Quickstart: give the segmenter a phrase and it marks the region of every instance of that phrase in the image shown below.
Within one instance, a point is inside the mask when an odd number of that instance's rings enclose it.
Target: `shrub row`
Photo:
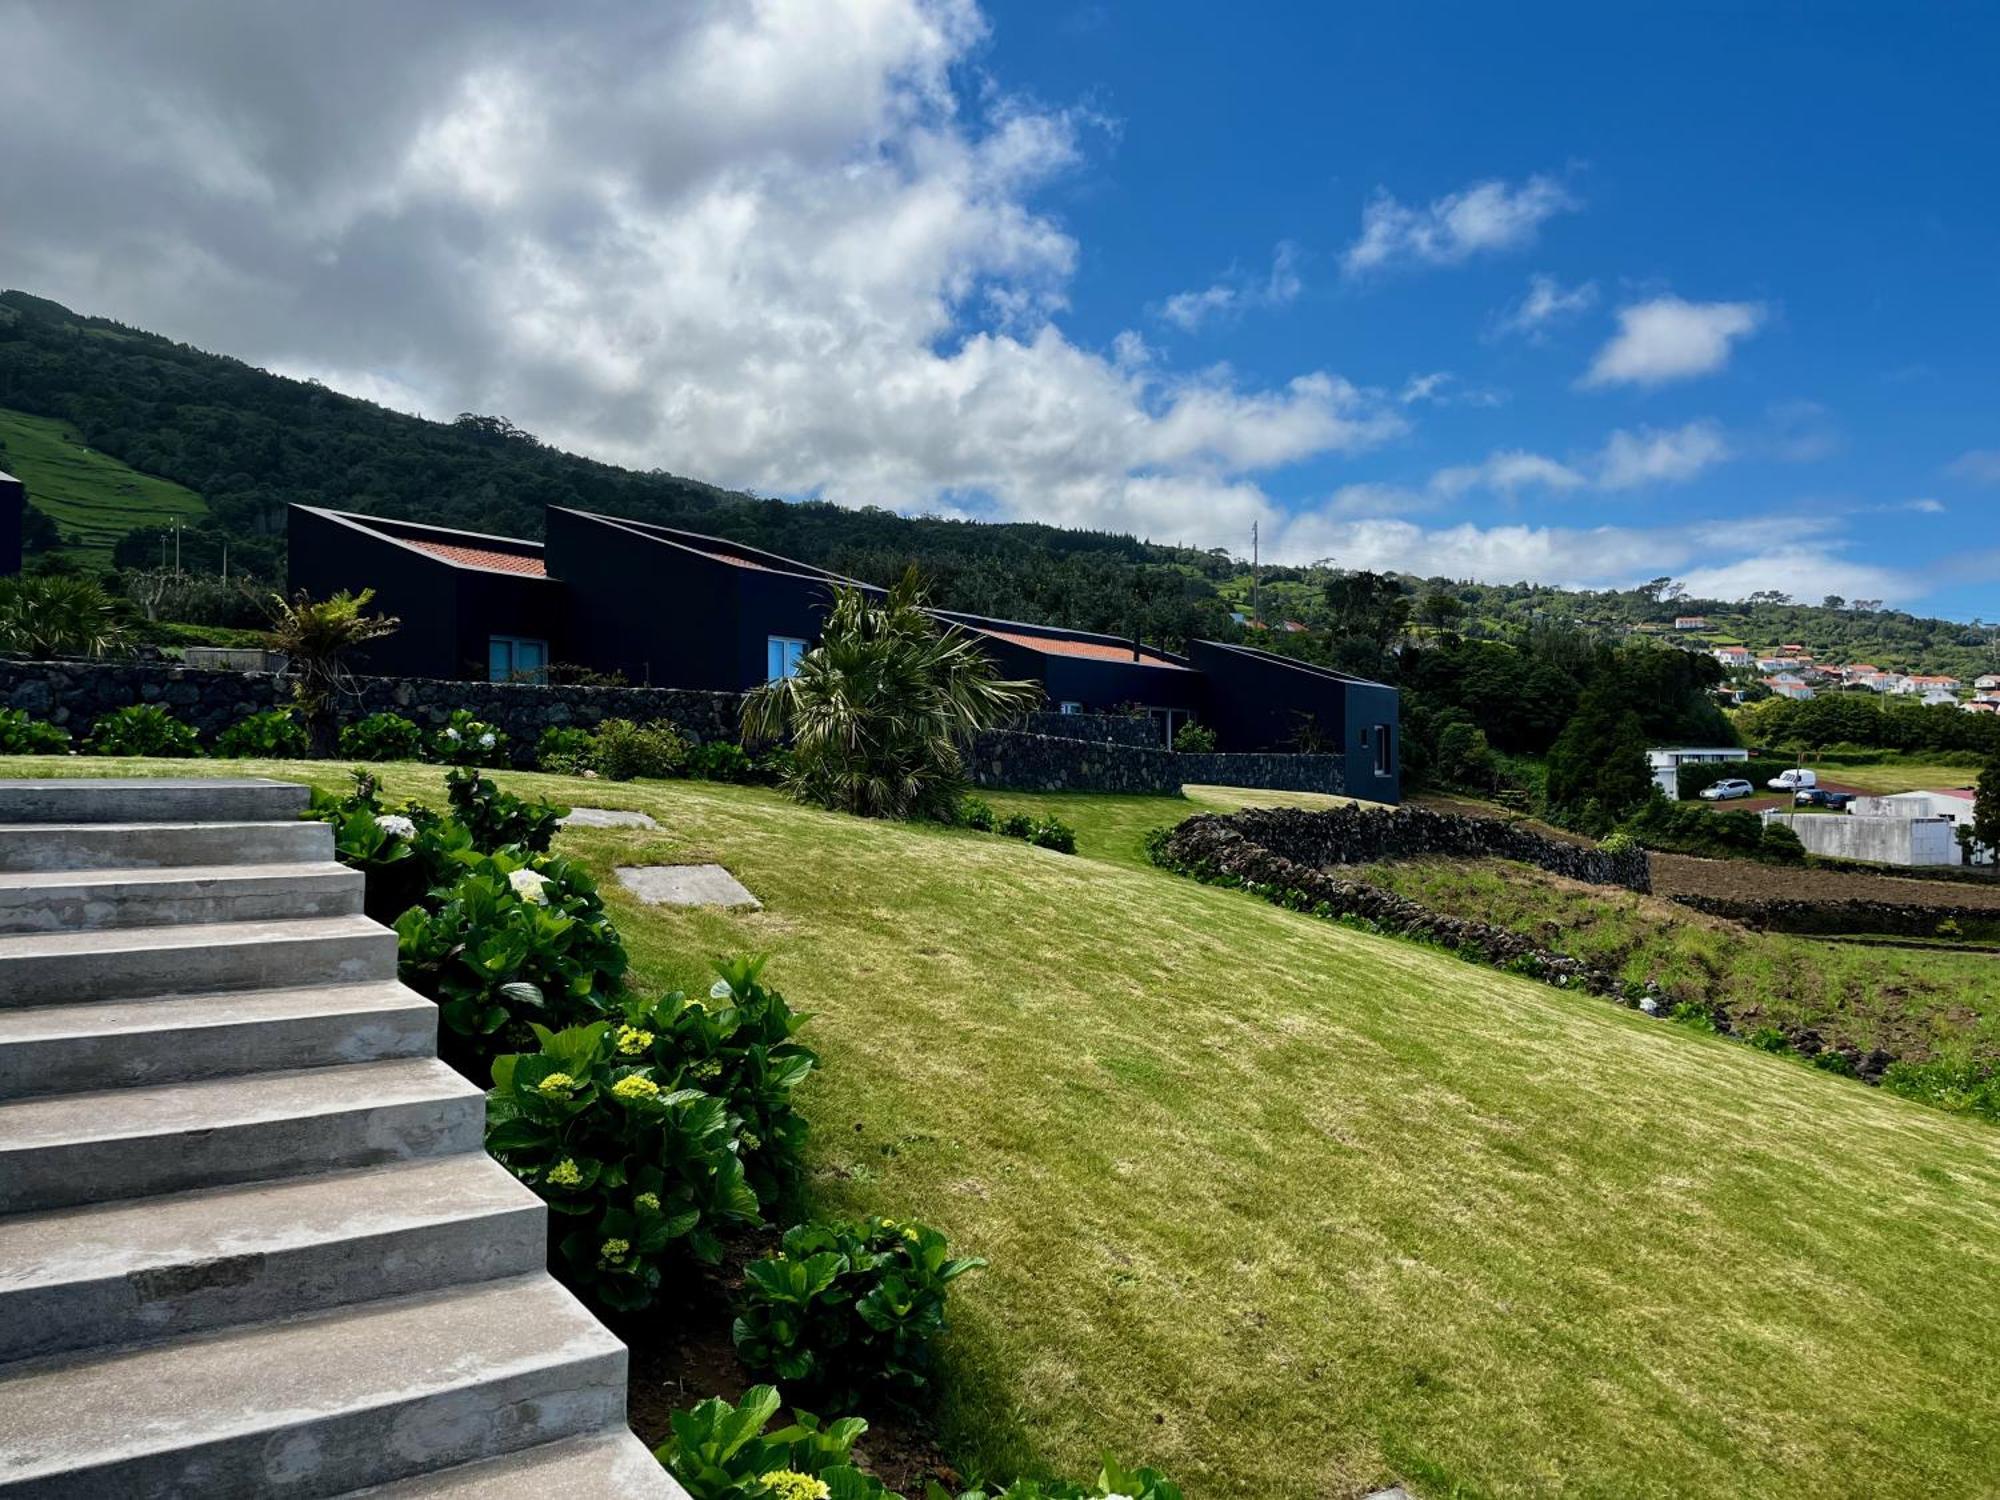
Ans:
[[[1780,823],[1768,823],[1756,813],[1744,811],[1712,811],[1701,805],[1670,802],[1656,794],[1620,825],[1620,830],[1647,848],[1713,858],[1747,858],[1767,863],[1796,865],[1805,863],[1806,851],[1794,830]]]
[[[1052,814],[1034,816],[1018,812],[1001,817],[983,798],[965,797],[958,805],[955,822],[960,826],[983,832],[995,832],[1008,837],[1018,838],[1040,847],[1068,854],[1076,853],[1076,835],[1074,829]]]

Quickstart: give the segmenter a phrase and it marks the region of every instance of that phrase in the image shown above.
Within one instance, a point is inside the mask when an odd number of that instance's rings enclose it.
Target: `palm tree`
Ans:
[[[290,601],[278,594],[271,597],[273,625],[268,637],[271,648],[288,656],[294,702],[316,755],[330,756],[336,747],[335,695],[352,689],[344,657],[352,648],[394,632],[401,623],[397,618],[364,614],[375,593],[365,588],[358,595],[343,591],[316,602],[303,589]]]
[[[1003,723],[1037,706],[1043,693],[1038,682],[1000,679],[970,633],[954,625],[941,626],[926,610],[914,567],[883,597],[855,588],[838,588],[818,645],[801,657],[796,675],[773,681],[747,695],[743,711],[744,738],[752,744],[788,737],[792,754],[783,784],[800,800],[865,816],[951,819],[966,785],[960,743],[968,735]]]
[[[124,646],[125,629],[118,619],[113,601],[93,578],[61,574],[0,579],[0,650],[38,657],[61,656],[99,657]]]

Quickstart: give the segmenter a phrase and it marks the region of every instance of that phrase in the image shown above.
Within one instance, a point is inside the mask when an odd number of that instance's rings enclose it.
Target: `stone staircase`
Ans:
[[[435,1058],[436,1007],[396,982],[395,935],[361,915],[362,877],[334,863],[330,828],[298,820],[306,790],[268,780],[0,780],[0,1497],[476,1496],[683,1497],[625,1425],[626,1349],[545,1272],[544,1206],[482,1151],[483,1095]]]

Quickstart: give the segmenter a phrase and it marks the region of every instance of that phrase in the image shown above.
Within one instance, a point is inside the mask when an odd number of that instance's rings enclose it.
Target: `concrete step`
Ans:
[[[623,1421],[627,1351],[567,1293],[543,1274],[182,1339],[139,1349],[34,1361],[0,1372],[0,1496],[66,1500],[330,1496],[602,1430]]]
[[[392,931],[360,915],[278,921],[187,924],[182,926],[0,936],[0,1006],[74,1003],[171,995],[392,979],[396,971],[396,937]]]
[[[0,1100],[222,1077],[231,1075],[434,1055],[438,1012],[435,1003],[391,980],[368,983],[249,991],[87,1004],[0,1008]]]
[[[427,1057],[24,1099],[0,1105],[0,1212],[26,1212],[481,1150],[485,1100],[482,1092],[440,1061]]]
[[[285,919],[360,913],[366,880],[359,871],[328,861],[315,863],[275,863],[84,871],[0,872],[0,935],[23,933]]]
[[[332,825],[317,821],[268,822],[234,821],[163,823],[7,823],[0,819],[0,871],[100,870],[162,867],[324,862],[335,858]]]
[[[622,1428],[570,1439],[388,1485],[352,1492],[345,1500],[471,1500],[602,1500],[608,1496],[627,1500],[687,1500],[687,1495],[636,1436]]]
[[[481,1151],[432,1160],[0,1218],[0,1363],[64,1352],[144,1342],[542,1270],[546,1251],[546,1210],[537,1197]]]
[[[297,819],[309,803],[310,791],[302,785],[259,778],[120,778],[79,776],[66,778],[0,779],[0,823],[102,823],[215,821],[287,821]]]

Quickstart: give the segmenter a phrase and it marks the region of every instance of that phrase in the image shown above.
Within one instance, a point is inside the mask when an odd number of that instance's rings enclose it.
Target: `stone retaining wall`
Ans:
[[[1046,792],[1073,791],[1171,795],[1187,783],[1340,794],[1344,789],[1343,765],[1339,756],[1279,754],[1181,754],[1154,747],[1139,747],[1007,730],[986,732],[973,738],[967,757],[968,774],[976,787]]]
[[[1872,935],[1935,938],[1965,937],[1980,940],[2000,939],[2000,911],[1995,908],[1854,900],[1814,901],[1782,899],[1748,900],[1690,893],[1672,897],[1679,904],[1756,929],[1800,935]]]
[[[341,699],[339,710],[343,723],[380,711],[399,713],[427,729],[442,725],[460,707],[506,730],[517,762],[528,764],[542,729],[551,725],[593,726],[606,718],[668,719],[699,740],[737,740],[740,698],[735,694],[652,688],[561,687],[412,678],[357,678],[355,695]],[[289,702],[286,682],[270,673],[204,670],[170,662],[42,662],[0,658],[0,706],[23,709],[68,728],[79,739],[101,714],[135,703],[161,703],[208,740],[236,720]]]
[[[1157,722],[1148,716],[1092,713],[1076,714],[1043,711],[1028,714],[1011,727],[1023,733],[1066,739],[1094,741],[1146,749],[1162,749],[1161,731]]]
[[[1648,862],[1643,849],[1619,853],[1549,837],[1513,821],[1445,813],[1415,806],[1384,811],[1355,805],[1322,811],[1294,809],[1251,809],[1225,817],[1213,815],[1191,819],[1175,833],[1195,843],[1221,834],[1202,825],[1210,825],[1311,870],[1392,859],[1442,856],[1457,859],[1499,858],[1529,864],[1558,876],[1594,884],[1619,886],[1643,893],[1652,890]]]

